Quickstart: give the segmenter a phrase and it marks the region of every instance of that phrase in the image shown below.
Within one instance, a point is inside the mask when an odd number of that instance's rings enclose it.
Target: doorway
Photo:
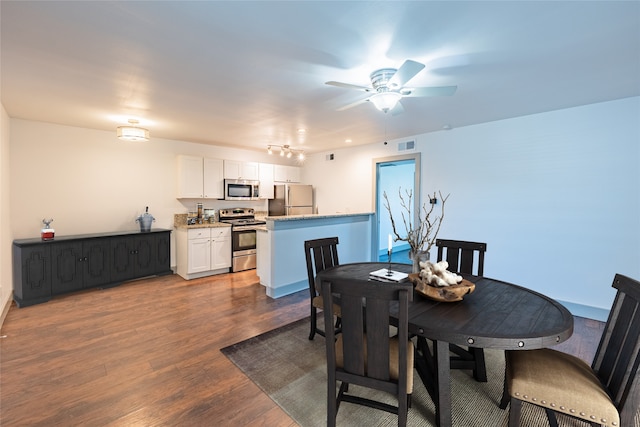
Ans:
[[[377,243],[377,260],[387,262],[388,236],[393,233],[389,214],[385,206],[384,194],[386,193],[398,233],[401,235],[405,234],[404,225],[401,218],[403,209],[400,205],[399,190],[401,191],[406,201],[406,191],[410,191],[413,195],[411,209],[412,221],[415,222],[418,212],[415,207],[420,206],[420,153],[373,159],[374,165],[374,181],[373,185],[374,191],[374,208],[376,216],[376,235],[373,241]],[[406,242],[394,242],[392,244],[392,262],[411,263],[408,256],[409,246]]]

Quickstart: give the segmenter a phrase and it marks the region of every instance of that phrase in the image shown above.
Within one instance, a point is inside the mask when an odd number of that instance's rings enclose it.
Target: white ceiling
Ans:
[[[264,150],[268,144],[289,144],[310,153],[343,147],[346,139],[362,144],[518,116],[640,95],[640,1],[582,1],[354,2],[328,1],[191,2],[173,1],[145,2],[1,1],[1,101],[10,117],[112,131],[129,118],[138,118],[156,137]],[[397,68],[408,58],[428,65],[410,82],[411,86],[458,85],[453,97],[403,98],[404,113],[395,116],[377,111],[369,102],[341,112],[335,109],[367,96],[364,92],[324,85],[330,80],[368,86],[371,71],[385,67]],[[306,136],[298,135],[297,128],[308,129]]]

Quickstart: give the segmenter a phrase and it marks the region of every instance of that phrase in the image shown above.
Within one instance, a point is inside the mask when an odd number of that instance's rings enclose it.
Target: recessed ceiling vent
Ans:
[[[403,142],[398,143],[398,151],[402,151],[413,150],[415,149],[415,141],[411,140],[413,141],[409,141]]]

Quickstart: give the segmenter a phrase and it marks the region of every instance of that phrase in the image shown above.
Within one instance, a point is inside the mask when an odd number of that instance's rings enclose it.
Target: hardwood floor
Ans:
[[[13,304],[3,325],[0,343],[0,423],[3,427],[22,426],[260,426],[296,426],[295,422],[222,354],[218,349],[308,316],[308,295],[306,291],[274,300],[269,298],[252,270],[244,272],[186,281],[175,275],[135,281],[110,289],[85,291],[55,298],[47,303],[19,309]],[[603,323],[576,318],[575,336],[562,345],[564,350],[589,360],[593,357]]]

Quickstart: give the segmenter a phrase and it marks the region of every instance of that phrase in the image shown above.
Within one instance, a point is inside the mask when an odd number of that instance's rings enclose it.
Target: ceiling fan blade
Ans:
[[[333,81],[326,81],[325,84],[338,87],[350,89],[354,89],[363,91],[368,92],[372,92],[374,88],[364,86],[354,85],[352,84]]]
[[[396,116],[403,113],[405,111],[404,108],[400,102],[399,101],[396,105],[390,112],[392,116]]]
[[[457,90],[457,86],[443,86],[439,87],[429,87],[409,88],[405,88],[399,92],[405,97],[422,97],[445,96],[450,96],[454,94]]]
[[[411,60],[406,60],[389,81],[388,86],[393,89],[402,87],[425,67],[425,65]]]
[[[343,111],[351,108],[369,101],[369,98],[365,98],[352,103],[346,105],[337,109],[336,111]]]

